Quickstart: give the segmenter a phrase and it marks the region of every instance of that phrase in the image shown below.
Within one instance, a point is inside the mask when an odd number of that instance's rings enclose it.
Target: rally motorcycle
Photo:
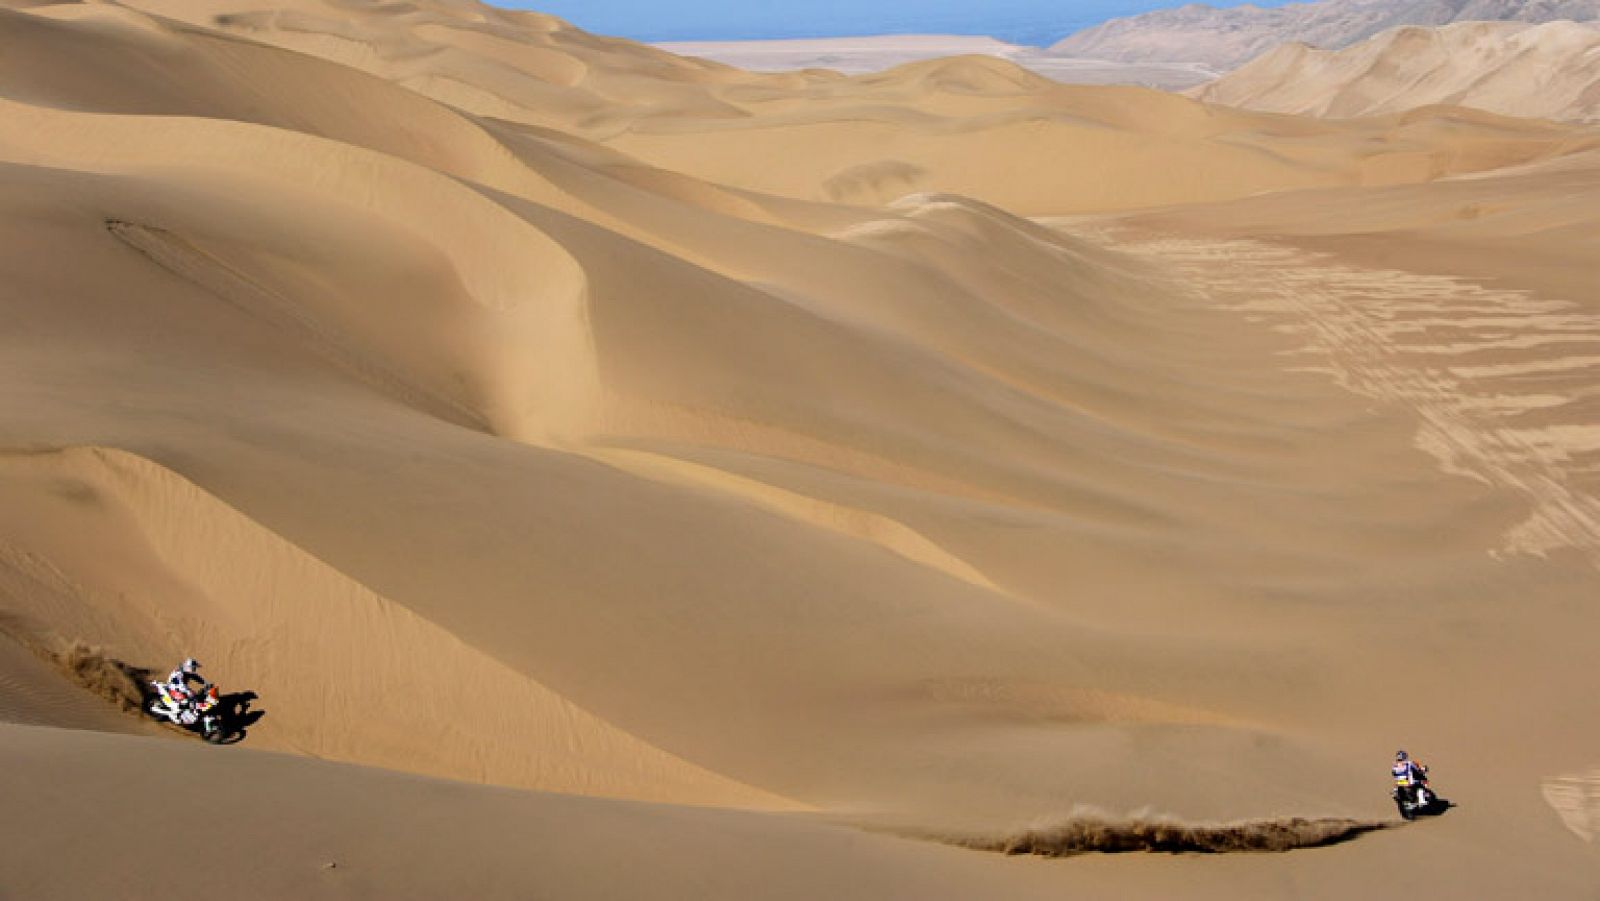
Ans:
[[[207,683],[202,691],[186,699],[175,697],[163,683],[152,682],[151,686],[155,689],[153,698],[148,703],[146,709],[151,715],[198,734],[209,743],[217,744],[223,742],[227,736],[219,692],[215,685]]]
[[[1425,778],[1427,771],[1427,767],[1420,767],[1424,778],[1401,781],[1397,780],[1392,792],[1392,797],[1402,818],[1409,821],[1420,815],[1435,815],[1443,812],[1451,803],[1439,797],[1428,785]]]

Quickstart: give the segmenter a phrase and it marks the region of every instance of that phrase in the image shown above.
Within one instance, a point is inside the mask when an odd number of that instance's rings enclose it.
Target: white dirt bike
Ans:
[[[154,693],[145,710],[153,716],[198,734],[209,743],[221,743],[227,736],[227,731],[224,727],[219,691],[215,685],[207,683],[201,691],[184,700],[175,699],[163,683],[151,682]]]

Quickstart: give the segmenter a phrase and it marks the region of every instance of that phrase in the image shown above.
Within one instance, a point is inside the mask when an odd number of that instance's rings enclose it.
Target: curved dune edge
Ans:
[[[908,560],[939,571],[980,587],[1004,593],[976,568],[912,528],[885,515],[861,508],[841,505],[705,465],[657,453],[617,448],[588,450],[587,455],[641,477],[704,487],[749,501],[793,519],[882,547]]]
[[[1252,820],[1218,824],[1190,823],[1166,819],[1115,819],[1087,816],[1000,834],[963,836],[931,834],[914,836],[962,847],[1011,855],[1067,857],[1093,853],[1127,853],[1138,852],[1173,854],[1280,853],[1294,850],[1325,847],[1350,841],[1369,833],[1396,827],[1394,822],[1340,818],[1292,818]]]
[[[28,547],[0,524],[0,594],[24,623],[49,623],[53,632],[106,648],[108,653],[158,666],[187,652],[199,657],[224,689],[257,690],[267,717],[250,733],[250,745],[425,774],[527,788],[687,804],[794,810],[803,805],[715,774],[627,734],[326,565],[160,465],[128,452],[81,446],[57,452],[0,455],[0,500],[30,522]]]
[[[161,267],[273,325],[292,332],[306,344],[368,384],[413,407],[450,422],[490,431],[486,418],[467,401],[435,389],[418,378],[365,352],[337,328],[330,328],[286,298],[165,229],[111,218],[105,223],[108,231]]]
[[[160,217],[117,225],[112,232],[169,270],[271,320],[289,319],[379,370],[408,373],[405,383],[472,413],[497,434],[538,444],[577,431],[598,389],[587,310],[588,280],[583,268],[558,242],[519,217],[439,172],[374,151],[283,129],[201,118],[83,114],[29,106],[0,98],[0,114],[19,126],[0,142],[0,160],[101,174],[145,193],[232,180],[228,214],[219,217],[182,203],[159,202]],[[323,253],[361,262],[367,272],[350,283],[323,283],[303,273],[324,263]],[[429,289],[406,291],[392,279],[402,275]],[[383,297],[383,304],[361,303],[367,297]],[[391,327],[397,317],[410,329]]]

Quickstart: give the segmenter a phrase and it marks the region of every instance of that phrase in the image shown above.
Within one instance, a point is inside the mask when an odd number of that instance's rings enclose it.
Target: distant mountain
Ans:
[[[1214,79],[1220,72],[1193,65],[1157,63],[1150,64],[1068,58],[1043,54],[1037,47],[1006,43],[991,37],[956,35],[881,35],[875,36],[782,40],[664,42],[653,45],[674,54],[711,60],[758,73],[824,69],[855,75],[878,72],[909,63],[945,57],[976,54],[1007,59],[1035,73],[1066,84],[1130,84],[1175,91],[1200,85]]]
[[[1536,23],[1567,19],[1581,21],[1600,19],[1600,0],[1323,0],[1268,9],[1249,5],[1223,9],[1197,4],[1110,21],[1070,36],[1049,48],[1052,55],[1134,62],[1172,62],[1199,63],[1220,71],[1231,70],[1283,43],[1300,42],[1324,49],[1340,49],[1393,28],[1404,26],[1436,26],[1465,21],[1515,21]]]
[[[1564,22],[1531,25],[1521,22],[1462,22],[1442,27],[1394,29],[1339,51],[1323,51],[1300,43],[1284,45],[1259,57],[1230,74],[1193,92],[1201,100],[1256,110],[1341,117],[1389,113],[1438,103],[1468,106],[1502,114],[1582,121],[1600,121],[1600,27]]]

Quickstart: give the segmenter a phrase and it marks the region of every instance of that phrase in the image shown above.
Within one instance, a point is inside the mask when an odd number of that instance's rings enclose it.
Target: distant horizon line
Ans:
[[[675,43],[718,43],[817,40],[883,37],[933,36],[987,38],[1017,46],[1045,48],[1081,31],[1102,23],[1090,22],[1067,30],[1054,37],[1044,37],[1056,30],[1010,28],[987,31],[955,27],[945,29],[907,26],[857,31],[818,29],[787,30],[780,32],[755,32],[747,30],[698,30],[691,32],[674,30],[662,33],[649,32],[624,36],[628,39],[650,44]]]
[[[629,38],[650,45],[671,44],[759,43],[800,42],[807,41],[820,42],[846,40],[865,40],[877,38],[960,38],[985,39],[1012,46],[1039,49],[1045,49],[1052,44],[1059,42],[1059,38],[1044,44],[1018,42],[987,32],[938,31],[931,30],[909,31],[883,31],[852,33],[833,33],[803,36],[763,37],[715,37],[647,39]]]

